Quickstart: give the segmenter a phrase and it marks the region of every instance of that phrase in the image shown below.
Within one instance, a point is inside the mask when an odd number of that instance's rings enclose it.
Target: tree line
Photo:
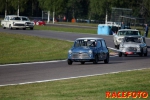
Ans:
[[[103,20],[105,19],[106,11],[108,14],[108,16],[110,16],[112,7],[121,8],[128,8],[133,10],[132,16],[138,17],[145,18],[147,21],[150,16],[150,0],[0,0],[1,4],[0,9],[0,15],[5,15],[5,10],[7,10],[7,13],[8,15],[17,14],[17,9],[19,8],[20,15],[22,15],[32,17],[41,17],[42,13],[42,11],[46,11],[55,12],[55,17],[60,16],[66,16],[67,19],[71,20],[72,18],[85,19],[90,19]]]

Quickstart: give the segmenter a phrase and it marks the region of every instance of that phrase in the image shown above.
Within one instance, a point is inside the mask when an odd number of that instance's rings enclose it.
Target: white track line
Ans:
[[[113,74],[122,72],[126,72],[138,70],[150,69],[148,68],[143,68],[141,69],[137,69],[122,71],[113,72],[107,73],[97,74],[89,75],[81,76],[73,77],[63,78],[57,79],[43,80],[39,81],[27,82],[15,84],[10,84],[0,85],[0,87],[7,86],[21,85],[29,84],[38,83],[49,82],[54,81],[65,80],[70,79],[83,78],[92,76],[96,76],[109,74]]]

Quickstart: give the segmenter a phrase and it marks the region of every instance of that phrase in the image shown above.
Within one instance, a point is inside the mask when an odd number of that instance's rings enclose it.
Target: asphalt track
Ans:
[[[150,50],[149,48],[149,53],[147,57],[131,56],[125,57],[121,57],[121,58],[117,56],[110,57],[110,62],[109,64],[105,64],[102,62],[97,63],[99,64],[85,63],[85,65],[81,65],[80,63],[74,63],[71,66],[67,64],[66,60],[60,61],[39,62],[32,63],[14,64],[4,65],[0,65],[0,86],[10,85],[17,84],[22,84],[38,82],[48,81],[60,79],[72,78],[84,76],[94,75],[98,75],[108,73],[124,71],[131,70],[147,68],[150,68]],[[84,34],[64,32],[49,31],[29,30],[13,30],[5,29],[0,28],[1,33],[2,32],[7,32],[11,34],[23,34],[37,36],[47,38],[53,38],[70,41],[74,41],[76,38],[85,37],[98,37],[103,38],[106,40],[107,46],[113,48],[114,46],[113,41],[113,37],[111,36],[105,36],[88,34]],[[150,46],[150,39],[146,39],[148,46]]]

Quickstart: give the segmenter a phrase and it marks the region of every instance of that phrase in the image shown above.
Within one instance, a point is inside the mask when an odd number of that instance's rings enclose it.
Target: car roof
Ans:
[[[121,30],[117,30],[120,31],[140,31],[136,29],[119,29]]]
[[[99,39],[103,40],[103,38],[91,37],[84,37],[82,38],[77,38],[76,40],[88,39],[99,40]]]

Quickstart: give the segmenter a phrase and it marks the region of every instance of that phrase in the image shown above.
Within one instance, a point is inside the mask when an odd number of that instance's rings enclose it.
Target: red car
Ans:
[[[34,25],[46,25],[45,21],[44,21],[40,19],[34,19],[36,20],[32,20],[34,21]]]

